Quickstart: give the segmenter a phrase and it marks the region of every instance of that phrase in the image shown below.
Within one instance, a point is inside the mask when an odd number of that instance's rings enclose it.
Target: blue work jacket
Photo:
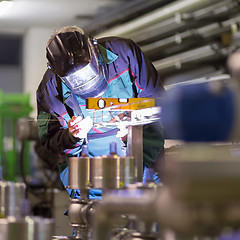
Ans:
[[[162,83],[156,70],[148,58],[146,58],[138,46],[132,40],[116,37],[110,37],[106,38],[98,39],[98,47],[107,65],[108,71],[108,86],[106,91],[102,97],[107,98],[120,98],[151,97],[160,98],[164,90]],[[80,156],[84,139],[75,138],[68,132],[67,124],[71,117],[76,114],[72,105],[72,96],[70,91],[57,75],[56,75],[48,68],[37,90],[38,124],[39,137],[43,145],[47,150],[58,154],[62,156]],[[123,143],[120,139],[116,137],[117,128],[113,127],[99,128],[93,127],[88,134],[88,144],[90,156],[109,155],[109,146],[111,142],[117,142],[117,155],[123,155],[122,148]],[[164,143],[164,139],[160,125],[155,123],[144,127],[143,134],[143,153],[144,163],[147,167],[151,167],[157,159],[159,154],[163,149]],[[83,115],[93,117],[93,113],[86,108],[86,102],[78,96],[76,96]],[[61,179],[66,187],[68,184],[68,172],[67,165],[62,164]],[[110,119],[115,117],[112,113],[104,111],[105,119]],[[97,120],[101,119],[101,116],[94,116]]]

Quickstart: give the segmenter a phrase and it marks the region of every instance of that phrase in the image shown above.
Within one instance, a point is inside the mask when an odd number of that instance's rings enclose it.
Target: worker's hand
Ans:
[[[69,131],[74,137],[79,138],[85,138],[87,137],[87,133],[89,132],[93,125],[93,120],[88,116],[85,118],[84,119],[80,116],[77,117],[75,116],[74,115],[68,123],[68,127]]]

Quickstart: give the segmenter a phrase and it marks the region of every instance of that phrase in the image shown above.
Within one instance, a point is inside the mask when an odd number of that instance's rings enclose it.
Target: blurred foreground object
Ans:
[[[231,81],[229,76],[224,77],[220,76],[204,82],[188,83],[171,87],[166,93],[163,99],[162,112],[162,124],[167,138],[174,139],[178,139],[186,141],[202,142],[221,141],[226,141],[234,139],[239,139],[240,135],[240,128],[239,124],[240,116],[240,109],[239,88],[235,81]]]
[[[96,212],[95,235],[97,240],[111,239],[113,235],[111,231],[113,216],[120,213],[132,216],[149,227],[154,223],[158,224],[159,231],[155,232],[150,228],[140,229],[133,231],[121,231],[122,238],[133,239],[137,236],[141,238],[149,237],[166,240],[170,239],[179,240],[205,239],[220,239],[219,235],[224,237],[226,228],[230,236],[239,230],[240,218],[240,195],[238,190],[240,186],[240,156],[239,145],[230,143],[230,140],[239,140],[240,134],[239,122],[240,112],[239,86],[236,80],[227,75],[172,86],[167,90],[162,102],[161,121],[167,139],[184,140],[184,146],[177,146],[174,150],[167,152],[163,185],[148,191],[141,189],[137,199],[135,194],[132,195],[133,188],[121,193],[110,193],[99,205]]]
[[[159,221],[161,225],[175,230],[179,235],[188,236],[188,237],[196,235],[201,236],[210,236],[214,239],[224,231],[227,227],[230,232],[239,229],[240,215],[240,207],[239,203],[240,199],[240,195],[238,190],[240,186],[239,170],[240,164],[239,145],[223,144],[188,143],[171,154],[166,163],[165,182],[165,190],[159,195],[158,202]]]
[[[102,202],[100,202],[96,209],[96,217],[94,223],[95,238],[98,240],[111,239],[125,239],[146,238],[166,240],[170,239],[179,240],[207,239],[216,240],[227,230],[230,235],[239,230],[240,216],[240,195],[238,190],[240,186],[240,159],[239,146],[230,144],[187,143],[168,154],[165,169],[165,177],[163,180],[163,185],[145,185],[133,184],[122,190],[117,192],[107,192]],[[127,216],[129,220],[134,219],[136,225],[134,229],[128,228],[119,229],[119,235],[114,237],[114,216],[123,214]],[[154,223],[156,224],[158,231],[153,230]],[[169,234],[172,234],[172,238],[168,238]]]
[[[10,93],[4,93],[0,88],[0,155],[1,163],[3,170],[3,179],[11,181],[16,181],[19,176],[19,165],[17,160],[19,152],[19,142],[16,138],[16,132],[15,130],[17,126],[17,122],[20,118],[24,118],[29,116],[30,112],[32,111],[32,107],[30,104],[30,94]],[[25,163],[25,167],[24,171],[26,175],[30,173],[30,156],[26,154]],[[29,152],[29,146],[26,146],[26,152]]]
[[[29,203],[25,196],[26,194],[26,185],[23,183],[16,183],[8,181],[0,181],[0,239],[9,240],[19,239],[20,240],[29,240],[33,239],[38,240],[50,240],[54,232],[54,227],[55,221],[49,218],[37,217],[31,216],[29,210]]]

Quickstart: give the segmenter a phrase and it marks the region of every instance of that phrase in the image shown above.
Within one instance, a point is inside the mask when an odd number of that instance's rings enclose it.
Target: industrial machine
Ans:
[[[239,134],[238,120],[240,109],[238,91],[238,86],[228,75],[212,79],[174,86],[168,89],[163,99],[162,105],[159,109],[152,106],[141,109],[132,109],[127,119],[118,119],[114,122],[108,123],[128,128],[129,132],[128,137],[130,152],[129,156],[123,157],[116,155],[114,142],[110,147],[109,155],[92,158],[88,156],[87,146],[84,146],[81,158],[69,158],[69,188],[81,190],[81,199],[70,199],[68,213],[69,223],[74,231],[74,236],[51,236],[52,240],[73,239],[119,240],[146,239],[173,240],[214,239],[226,239],[238,233],[240,221],[239,206],[240,196],[238,191],[240,183],[240,171]],[[161,185],[150,182],[144,184],[140,182],[142,168],[141,147],[141,123],[151,122],[160,121],[168,138],[179,139],[185,143],[181,146],[176,146],[166,150],[166,157],[165,172]],[[88,192],[92,188],[98,188],[103,190],[102,200],[92,200],[88,198]],[[107,108],[130,103],[116,100],[106,104]],[[104,111],[99,105],[97,111]],[[95,119],[94,124],[100,124]]]
[[[92,200],[88,198],[90,189],[101,189],[103,193],[102,199],[110,192],[120,193],[128,188],[133,188],[137,182],[141,182],[143,173],[142,130],[142,125],[148,123],[152,122],[159,118],[159,108],[155,106],[155,100],[146,98],[142,99],[120,99],[88,98],[87,103],[89,111],[98,111],[97,117],[93,119],[95,126],[102,127],[109,125],[119,127],[119,129],[128,128],[128,145],[129,155],[124,157],[116,155],[116,143],[111,143],[110,148],[109,155],[104,156],[92,157],[88,156],[87,146],[83,146],[82,157],[79,158],[75,157],[69,158],[68,164],[69,168],[69,188],[74,189],[80,189],[81,193],[80,199],[72,199],[68,211],[68,217],[71,225],[75,232],[74,237],[67,237],[67,239],[90,239],[94,238],[95,229],[94,225],[96,216],[96,210],[103,200]],[[130,221],[127,215],[120,213],[120,215],[114,217],[114,231],[121,231]],[[104,111],[118,111],[120,117],[123,112],[123,116],[110,122],[104,121],[98,122],[99,115],[104,116]],[[66,237],[54,236],[53,240],[62,239],[66,239]]]
[[[239,132],[239,114],[240,110],[239,91],[239,86],[237,82],[226,75],[208,79],[199,79],[194,82],[190,82],[169,87],[163,99],[161,109],[160,120],[167,138],[181,140],[183,144],[166,150],[165,172],[161,187],[150,189],[142,188],[140,192],[136,183],[134,188],[124,189],[122,193],[108,192],[96,211],[95,226],[95,238],[99,240],[108,239],[141,239],[148,238],[166,240],[170,239],[179,240],[205,239],[239,239],[239,202],[240,198],[239,191],[240,177]],[[123,229],[116,235],[113,234],[113,220],[115,215],[120,213],[132,216],[140,221],[145,228]],[[152,228],[154,223],[157,223],[157,231]]]
[[[97,200],[92,200],[88,199],[88,191],[92,188],[103,190],[103,196],[108,191],[118,190],[126,188],[127,185],[135,183],[136,179],[136,169],[134,159],[133,157],[121,157],[116,154],[114,144],[112,144],[109,156],[101,156],[92,158],[88,157],[86,149],[83,150],[83,156],[79,158],[73,157],[69,159],[69,187],[72,189],[80,189],[81,193],[80,199],[71,199],[71,203],[68,212],[69,220],[72,226],[76,231],[75,239],[89,239],[93,229],[93,224],[95,216],[95,211],[99,201]]]
[[[109,155],[90,158],[87,151],[87,146],[83,146],[82,156],[79,158],[73,157],[68,160],[69,169],[69,188],[74,189],[81,189],[81,199],[71,199],[70,202],[68,212],[69,223],[73,230],[75,236],[58,236],[54,235],[52,239],[91,239],[94,233],[95,212],[101,201],[88,199],[88,193],[91,188],[103,190],[103,198],[109,192],[120,192],[128,187],[135,188],[136,183],[142,181],[143,168],[142,155],[142,125],[156,121],[159,117],[159,107],[155,107],[155,99],[98,99],[88,99],[88,105],[89,111],[98,111],[99,115],[104,115],[104,111],[117,111],[124,114],[124,117],[115,120],[111,122],[98,122],[98,118],[93,119],[95,126],[102,127],[109,125],[117,126],[121,130],[128,129],[128,148],[129,156],[121,157],[116,154],[116,146],[113,142],[110,147]],[[28,118],[23,118],[18,120],[17,131],[17,137],[23,141],[28,140],[37,140],[36,128],[37,128],[36,122]],[[127,215],[121,214],[114,219],[118,231],[127,224]],[[136,188],[144,189],[149,187],[140,185]],[[106,104],[101,104],[104,100]],[[131,222],[137,222],[132,219]]]

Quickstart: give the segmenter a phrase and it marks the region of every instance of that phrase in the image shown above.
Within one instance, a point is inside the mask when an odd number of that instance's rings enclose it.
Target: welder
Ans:
[[[67,158],[73,156],[80,157],[83,144],[88,144],[89,156],[100,156],[109,154],[109,146],[111,142],[117,142],[117,154],[121,156],[124,155],[126,144],[116,135],[119,129],[115,127],[110,127],[98,128],[93,125],[93,115],[86,107],[86,99],[90,97],[117,98],[126,98],[149,97],[159,98],[164,90],[162,83],[156,70],[150,61],[132,40],[118,37],[109,37],[96,39],[84,34],[83,30],[75,26],[66,26],[53,33],[47,44],[46,51],[47,52],[48,68],[37,90],[38,122],[38,126],[39,136],[45,149],[58,154]],[[144,172],[145,177],[149,170],[154,169],[156,161],[164,156],[164,137],[161,128],[160,123],[152,123],[144,126],[143,133],[143,150]],[[60,168],[60,177],[65,187],[68,185],[68,170],[67,160],[59,164]],[[116,117],[116,113],[104,111],[104,121],[110,121]],[[101,190],[91,189],[89,198],[101,198]],[[77,190],[67,189],[71,197],[78,198],[80,194]],[[159,176],[156,174],[154,177],[157,182]]]

